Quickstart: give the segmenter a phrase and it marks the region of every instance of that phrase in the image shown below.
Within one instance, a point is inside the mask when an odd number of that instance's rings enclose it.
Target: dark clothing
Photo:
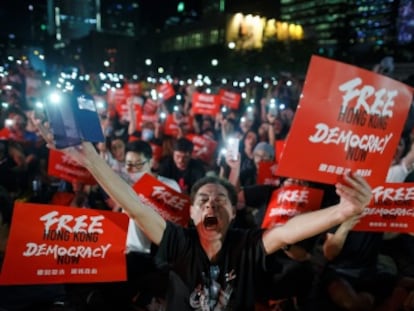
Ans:
[[[379,232],[361,232],[353,231],[349,232],[342,249],[338,256],[331,261],[326,260],[318,269],[315,291],[310,301],[330,300],[327,290],[330,284],[339,279],[344,280],[350,284],[357,292],[367,292],[371,294],[375,297],[377,303],[386,298],[391,292],[395,284],[396,277],[392,272],[379,266],[379,254],[381,246],[383,242],[383,233]],[[318,252],[313,256],[322,258],[323,256],[321,247],[316,247],[314,251]],[[322,246],[325,235],[321,235],[321,240],[316,244]],[[337,226],[328,231],[333,233],[337,230]],[[316,303],[310,302],[311,305]]]
[[[173,279],[174,287],[170,286],[175,294],[168,295],[167,310],[198,310],[203,302],[209,305],[209,309],[213,310],[219,299],[224,297],[220,289],[230,296],[227,304],[221,310],[254,310],[257,276],[264,273],[266,256],[262,242],[262,230],[253,230],[229,229],[221,250],[215,262],[210,262],[200,244],[198,235],[195,228],[183,228],[167,221],[167,226],[160,244],[157,255],[157,260],[170,263],[173,271]]]
[[[283,249],[267,256],[266,261],[266,273],[260,276],[261,281],[256,288],[260,293],[259,300],[266,301],[270,299],[276,300],[285,298],[296,297],[299,305],[306,296],[307,298],[313,279],[313,267],[309,261],[297,261],[287,256]],[[243,188],[245,201],[246,205],[253,209],[251,214],[253,215],[254,221],[256,227],[261,227],[266,211],[268,205],[274,191],[280,188],[273,185],[257,185]],[[299,242],[295,244],[300,246],[310,253],[313,248],[315,240],[313,237]],[[237,215],[236,220],[241,216]],[[296,281],[300,278],[300,282]],[[242,222],[239,219],[238,223]]]
[[[255,224],[257,227],[261,227],[269,201],[270,201],[273,191],[278,189],[278,187],[273,185],[253,185],[255,186],[244,187],[243,189],[245,201],[245,205],[250,208],[253,208],[255,211],[251,213],[254,215]]]
[[[159,168],[158,173],[159,175],[176,180],[180,187],[182,192],[188,194],[193,184],[200,179],[205,176],[206,172],[203,162],[197,159],[190,159],[187,169],[182,171],[178,169],[174,162],[173,156],[168,156],[161,159]]]
[[[335,269],[354,269],[369,270],[376,267],[379,251],[383,241],[383,233],[367,232],[362,232],[353,231],[349,232],[344,244],[342,250],[336,258],[328,264]],[[337,228],[330,230],[333,234]]]
[[[243,187],[254,185],[256,184],[257,171],[256,166],[254,162],[254,160],[249,158],[244,151],[241,151],[240,154],[241,163],[240,164],[240,185]]]

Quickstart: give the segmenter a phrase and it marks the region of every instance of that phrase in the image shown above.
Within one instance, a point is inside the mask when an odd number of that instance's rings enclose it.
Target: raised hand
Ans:
[[[369,203],[372,197],[372,190],[370,186],[364,178],[356,174],[344,174],[343,181],[336,183],[336,192],[340,197],[340,204],[342,207],[342,212],[345,218],[351,217],[354,215],[358,215],[362,213],[364,209]]]

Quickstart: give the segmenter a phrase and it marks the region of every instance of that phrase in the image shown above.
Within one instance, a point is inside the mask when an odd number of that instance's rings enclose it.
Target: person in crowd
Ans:
[[[399,144],[397,147],[396,151],[386,178],[388,182],[401,182],[405,181],[408,176],[414,171],[414,142],[410,142],[410,140],[405,138],[406,137],[401,137]],[[406,150],[408,146],[408,151]]]
[[[175,141],[172,156],[167,156],[161,159],[158,172],[162,176],[175,180],[179,185],[183,193],[189,193],[192,186],[197,180],[205,176],[206,172],[203,162],[200,160],[191,158],[194,146],[192,142],[185,138],[180,138]]]
[[[256,168],[254,158],[254,149],[256,145],[258,140],[258,136],[257,132],[251,129],[247,131],[241,140],[239,145],[240,157],[241,184],[244,185],[246,184],[246,180],[251,180],[252,176],[251,177],[252,172],[256,173]],[[220,165],[220,176],[228,176],[230,168],[227,164],[226,157],[227,156],[223,154],[221,157],[219,165]]]
[[[252,155],[253,155],[253,165],[249,165],[241,166],[240,171],[240,185],[243,187],[256,184],[258,170],[259,166],[262,161],[273,161],[275,156],[274,151],[274,147],[268,143],[264,142],[258,142],[254,147]]]
[[[322,258],[322,267],[317,267],[322,271],[317,276],[316,295],[308,300],[306,310],[374,310],[374,307],[383,303],[385,298],[390,295],[395,284],[396,278],[395,272],[380,263],[380,250],[383,240],[383,232],[362,232],[352,231],[353,226],[358,222],[360,215],[356,216],[327,231],[326,235],[321,235],[321,240],[317,241],[316,252],[321,251],[323,256],[314,253],[315,257]]]
[[[314,270],[312,266],[311,257],[312,252],[315,242],[315,237],[301,241],[293,245],[289,245],[278,251],[272,254],[267,256],[266,261],[267,268],[260,285],[260,300],[263,305],[267,307],[269,301],[279,300],[279,307],[283,310],[291,310],[285,306],[298,307],[304,304],[310,293],[314,276]],[[326,190],[330,188],[326,185],[311,183],[299,179],[286,178],[281,185],[251,185],[242,187],[238,193],[238,206],[234,224],[235,227],[254,228],[261,228],[267,208],[271,200],[273,192],[285,186],[295,185],[304,186],[312,186]],[[229,180],[236,188],[239,188],[238,179],[239,166],[237,161],[226,160],[231,167],[231,172]],[[331,192],[324,190],[324,197],[322,205],[314,208],[318,209],[322,206],[330,206],[332,198]],[[300,284],[295,280],[301,279]]]
[[[124,170],[125,164],[125,153],[126,141],[120,137],[113,135],[111,137],[107,137],[106,142],[97,144],[100,154],[108,163],[113,170],[121,175]]]
[[[357,231],[351,230],[359,220],[359,216],[355,216],[342,224],[332,228],[320,236],[315,249],[314,258],[320,258],[317,276],[317,289],[314,297],[310,297],[307,308],[311,310],[325,309],[336,310],[374,310],[378,307],[388,304],[397,284],[398,273],[392,258],[392,252],[388,252],[386,257],[384,253],[384,247],[395,243],[395,239],[400,238],[400,234],[381,232]],[[411,170],[414,162],[414,152],[412,148],[408,151],[404,151],[406,140],[402,138],[397,149],[386,178],[386,182],[402,182]]]
[[[106,197],[102,193],[97,185],[93,185],[87,184],[79,180],[74,180],[70,183],[66,181],[60,180],[61,186],[55,190],[51,196],[50,200],[50,204],[68,206],[78,207],[83,208],[89,208],[103,210],[108,210],[109,208],[105,202]]]
[[[370,186],[362,177],[355,174],[344,175],[344,183],[340,182],[336,183],[336,191],[340,198],[340,202],[327,208],[294,217],[284,225],[265,230],[238,230],[229,228],[236,214],[237,194],[234,187],[228,181],[215,177],[204,177],[192,186],[190,215],[194,226],[184,228],[165,220],[151,208],[142,203],[138,196],[124,180],[113,171],[97,153],[93,144],[84,141],[81,145],[65,149],[64,152],[86,167],[104,188],[123,208],[158,248],[157,259],[170,264],[174,272],[176,283],[181,280],[182,288],[172,287],[171,295],[167,295],[167,310],[184,310],[226,308],[234,310],[254,310],[256,272],[264,270],[262,264],[267,256],[284,247],[315,235],[343,222],[353,216],[361,214],[364,208],[370,201],[372,195]],[[49,146],[53,149],[53,137],[41,124],[37,123]]]
[[[24,176],[26,169],[26,165],[24,153],[22,152],[20,148],[16,148],[16,143],[11,142],[7,140],[0,140],[0,186],[4,187],[14,198],[20,195],[23,189],[22,188]]]
[[[125,309],[132,308],[132,305],[144,307],[150,304],[161,304],[166,292],[166,286],[168,283],[168,271],[167,267],[158,267],[153,259],[154,247],[143,231],[136,224],[134,219],[130,218],[128,227],[126,244],[127,250],[126,256],[127,262],[127,281],[122,283],[106,284],[98,288],[102,298],[100,299],[101,307],[110,310],[124,306]],[[153,160],[151,147],[149,143],[141,140],[127,143],[126,147],[125,164],[125,173],[120,176],[132,187],[145,173],[155,177],[164,184],[178,192],[182,191],[176,181],[156,174],[151,169]],[[97,295],[96,291],[93,295]]]

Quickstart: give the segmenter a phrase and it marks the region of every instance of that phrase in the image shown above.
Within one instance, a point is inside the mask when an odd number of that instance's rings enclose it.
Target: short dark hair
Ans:
[[[173,148],[174,152],[175,151],[187,152],[192,153],[194,147],[193,143],[189,140],[185,138],[178,138],[175,142]]]
[[[228,193],[229,199],[232,205],[236,207],[237,201],[237,192],[234,186],[227,180],[223,178],[215,176],[207,176],[200,179],[192,186],[190,194],[191,202],[193,203],[196,195],[199,189],[203,186],[207,184],[215,184],[223,186],[227,191]]]
[[[128,142],[126,146],[126,152],[132,152],[139,153],[143,154],[146,159],[151,159],[153,154],[152,151],[151,145],[147,142],[145,141],[140,140],[136,141]]]

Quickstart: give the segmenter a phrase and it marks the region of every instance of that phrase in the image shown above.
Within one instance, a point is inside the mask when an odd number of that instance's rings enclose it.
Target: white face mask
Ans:
[[[128,177],[128,182],[132,185],[136,183],[136,182],[146,173],[142,172],[129,173],[128,172],[126,173]]]
[[[150,129],[144,128],[142,131],[142,132],[141,136],[142,140],[147,141],[149,141],[154,138],[154,131]]]

